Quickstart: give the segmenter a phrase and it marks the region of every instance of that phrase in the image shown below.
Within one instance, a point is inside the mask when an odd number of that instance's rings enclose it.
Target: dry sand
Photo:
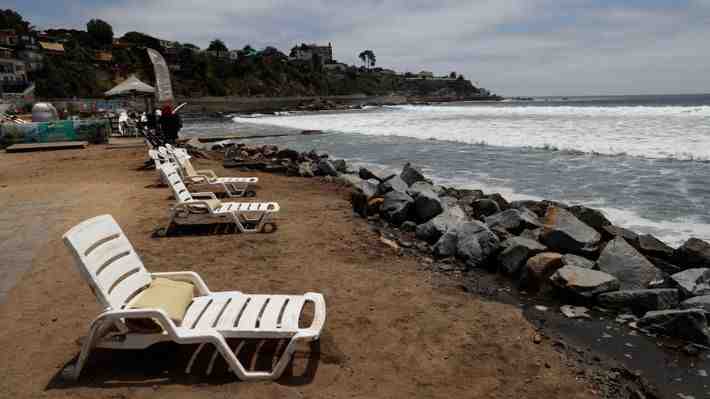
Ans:
[[[107,149],[103,146],[93,146],[85,150],[20,154],[0,154],[0,260],[0,397],[171,398],[213,397],[272,398],[401,398],[594,398],[592,388],[581,383],[546,339],[540,344],[532,343],[536,332],[515,307],[481,300],[455,288],[455,284],[433,284],[431,274],[421,268],[416,258],[396,256],[350,209],[346,190],[317,179],[292,178],[256,173],[260,181],[257,199],[278,200],[282,208],[276,233],[251,235],[239,234],[153,238],[152,233],[167,222],[170,190],[158,187],[156,171],[137,171],[145,158],[145,149]],[[278,293],[322,292],[327,300],[328,318],[320,344],[298,351],[292,369],[277,382],[244,383],[227,373],[209,377],[199,373],[186,375],[176,347],[169,345],[146,351],[94,351],[82,377],[76,384],[58,378],[62,368],[78,355],[77,339],[86,334],[89,322],[101,310],[61,241],[62,233],[86,218],[109,212],[118,220],[150,271],[193,270],[201,274],[212,290]],[[223,170],[217,162],[197,161],[201,167],[209,167],[224,175],[234,174],[234,170]]]

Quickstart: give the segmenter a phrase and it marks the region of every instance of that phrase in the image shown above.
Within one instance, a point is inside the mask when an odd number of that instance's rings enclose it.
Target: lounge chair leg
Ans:
[[[91,325],[90,332],[83,344],[78,358],[75,364],[66,367],[63,373],[65,377],[71,380],[76,381],[79,377],[85,363],[90,353],[92,347],[96,338],[96,336],[100,329],[101,323],[99,320],[94,320]]]

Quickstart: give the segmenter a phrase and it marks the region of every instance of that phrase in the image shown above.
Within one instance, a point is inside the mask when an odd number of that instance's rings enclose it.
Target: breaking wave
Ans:
[[[247,118],[235,117],[234,121],[307,130],[311,129],[371,135],[389,135],[460,142],[470,144],[529,148],[585,154],[624,155],[647,158],[704,161],[710,161],[710,106],[546,106],[534,105],[487,105],[434,106],[416,106],[412,105],[384,107],[363,112],[331,113],[325,114],[313,113],[277,116],[263,116]]]

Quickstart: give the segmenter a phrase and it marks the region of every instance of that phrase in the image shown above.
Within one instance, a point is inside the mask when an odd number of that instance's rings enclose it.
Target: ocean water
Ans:
[[[642,232],[652,233],[671,245],[678,245],[691,236],[710,240],[710,95],[687,96],[645,96],[550,98],[531,101],[488,103],[460,103],[443,105],[375,107],[364,110],[329,113],[296,113],[281,115],[236,116],[226,121],[199,122],[186,125],[185,135],[208,135],[255,132],[260,133],[297,133],[302,130],[319,129],[328,134],[318,136],[294,136],[254,139],[250,141],[285,145],[302,150],[316,149],[361,164],[396,170],[407,160],[421,167],[439,183],[501,193],[510,199],[544,198],[601,208],[614,223]]]

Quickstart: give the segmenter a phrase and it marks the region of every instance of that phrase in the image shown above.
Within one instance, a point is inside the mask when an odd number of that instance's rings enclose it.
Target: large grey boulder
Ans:
[[[347,162],[343,159],[338,159],[332,162],[337,172],[342,173],[348,173],[348,171]]]
[[[510,209],[485,217],[485,223],[492,227],[499,226],[508,231],[516,235],[526,229],[535,229],[541,227],[542,225],[535,214],[525,208],[519,209]]]
[[[580,255],[592,255],[598,250],[598,246],[601,238],[600,234],[592,228],[582,222],[569,212],[561,208],[554,206],[549,206],[543,220],[544,226],[540,241],[550,248],[562,253],[572,253]]]
[[[472,214],[474,218],[478,219],[482,219],[488,216],[501,212],[500,206],[493,200],[484,198],[484,199],[475,200],[471,204]]]
[[[400,177],[395,175],[387,180],[379,184],[378,189],[380,194],[383,195],[391,191],[397,191],[405,193],[409,187]]]
[[[661,241],[652,235],[648,234],[639,236],[638,250],[643,254],[647,256],[667,260],[671,260],[674,254],[674,249]]]
[[[691,238],[676,249],[674,255],[675,263],[684,268],[691,268],[710,267],[710,243],[696,238]]]
[[[542,252],[528,259],[522,270],[520,278],[520,287],[527,288],[533,290],[537,290],[553,273],[563,266],[562,257],[559,253],[547,252]]]
[[[710,294],[710,268],[693,268],[674,274],[669,277],[670,284],[680,289],[684,296],[688,297],[693,296],[701,296]]]
[[[321,158],[319,162],[318,163],[318,168],[321,174],[322,174],[326,176],[330,176],[337,177],[339,174],[334,165],[331,161],[325,158]]]
[[[568,210],[571,213],[581,221],[599,232],[601,232],[604,226],[608,226],[612,224],[601,211],[583,206],[578,205],[569,207]]]
[[[501,210],[506,210],[511,208],[510,203],[499,193],[492,193],[494,194],[489,194],[484,196],[484,198],[494,201],[498,205]]]
[[[422,173],[419,169],[413,166],[409,162],[404,165],[402,172],[401,171],[400,178],[409,186],[410,186],[419,181],[426,181],[426,179]]]
[[[416,236],[418,239],[426,241],[430,243],[434,243],[445,233],[450,229],[457,226],[465,221],[465,213],[459,206],[453,205],[455,206],[447,206],[443,212],[425,223],[418,225],[416,229]]]
[[[580,256],[572,254],[566,254],[562,256],[562,261],[563,265],[568,266],[575,266],[590,269],[596,269],[596,262]]]
[[[458,240],[458,232],[455,226],[444,233],[434,245],[432,249],[434,256],[442,258],[450,257],[456,255]]]
[[[680,309],[702,309],[709,313],[710,313],[710,295],[705,295],[701,296],[698,296],[690,298],[680,303]]]
[[[687,340],[704,345],[710,345],[710,337],[707,330],[707,323],[706,312],[701,309],[686,309],[684,310],[667,310],[651,311],[647,313],[637,322],[637,326],[652,332]]]
[[[499,269],[502,273],[510,275],[516,275],[528,259],[546,250],[545,246],[536,241],[521,237],[515,237],[505,240],[501,245],[504,249],[497,257]]]
[[[433,190],[431,185],[425,182],[415,182],[410,189],[406,192],[414,198],[414,214],[418,223],[423,223],[428,221],[443,212],[444,206],[440,198]]]
[[[477,221],[463,223],[457,227],[457,248],[456,252],[458,257],[463,260],[468,268],[483,267],[488,265],[492,256],[498,247],[499,241],[495,234],[484,224]]]
[[[618,280],[612,275],[599,271],[573,266],[564,266],[558,270],[550,277],[550,281],[556,286],[566,291],[582,297],[589,298],[602,293],[618,290],[620,285]]]
[[[619,279],[622,289],[626,290],[647,288],[652,281],[662,280],[664,277],[663,273],[621,237],[618,237],[608,243],[602,252],[597,262],[599,270],[613,275]]]
[[[413,205],[414,201],[410,196],[403,192],[397,191],[391,191],[384,195],[384,200],[380,209],[384,218],[394,225],[398,226],[407,220],[411,206]]]
[[[679,293],[677,289],[643,289],[641,290],[624,290],[606,293],[599,295],[598,300],[601,305],[611,308],[629,308],[635,311],[642,312],[671,309],[675,307],[679,304]]]

